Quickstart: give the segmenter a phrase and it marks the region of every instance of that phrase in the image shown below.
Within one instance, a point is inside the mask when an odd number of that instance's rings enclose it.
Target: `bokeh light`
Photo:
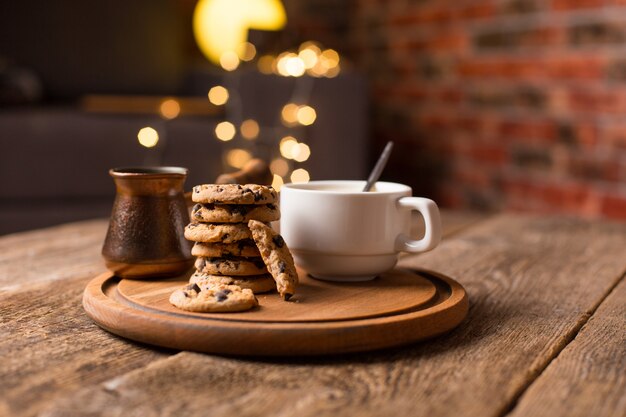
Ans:
[[[169,120],[176,118],[180,113],[180,109],[181,111],[180,105],[178,101],[174,99],[166,99],[160,103],[159,111],[162,117]]]
[[[299,143],[291,148],[291,155],[294,160],[298,162],[302,162],[307,161],[310,156],[311,152],[309,146],[303,143]]]
[[[274,174],[273,177],[272,186],[276,191],[280,191],[284,183],[284,181],[282,177],[278,175]]]
[[[145,127],[140,129],[137,135],[138,140],[141,145],[145,147],[150,148],[156,146],[159,140],[159,136],[157,131],[150,127]]]
[[[220,57],[220,64],[223,69],[227,71],[233,71],[239,67],[240,61],[239,56],[233,51],[225,51]]]
[[[267,75],[272,74],[274,71],[274,65],[275,59],[273,56],[269,55],[264,55],[259,58],[257,62],[257,66],[260,72]]]
[[[228,121],[224,121],[217,124],[215,131],[216,137],[220,140],[224,141],[228,141],[232,140],[236,133],[236,129],[234,125]]]
[[[297,113],[298,115],[299,106],[294,103],[288,103],[282,108],[281,115],[283,121],[288,125],[294,125],[298,122]]]
[[[251,153],[243,149],[237,149],[239,148],[230,150],[226,153],[226,162],[231,166],[238,169],[243,167],[252,157]]]
[[[278,175],[282,177],[286,176],[289,171],[289,163],[285,160],[281,158],[277,158],[273,160],[272,160],[270,164],[270,171],[274,174]]]
[[[213,87],[209,90],[208,97],[209,101],[213,104],[218,106],[223,105],[227,102],[229,98],[229,94],[228,90],[224,87],[219,85]]]
[[[247,62],[253,60],[256,55],[256,48],[253,44],[249,42],[245,42],[240,48],[239,59]]]
[[[287,137],[282,138],[279,145],[280,152],[282,156],[288,159],[293,159],[292,156],[293,148],[298,145],[297,141],[294,137],[290,136],[285,136]]]
[[[310,176],[308,171],[304,169],[300,168],[293,171],[290,178],[292,183],[306,183],[310,181]]]
[[[296,113],[297,122],[303,125],[308,126],[314,123],[316,119],[317,115],[315,110],[310,106],[305,105],[299,107]]]
[[[240,130],[241,134],[245,139],[249,140],[253,140],[257,138],[259,134],[260,130],[259,124],[253,119],[248,119],[241,123]]]

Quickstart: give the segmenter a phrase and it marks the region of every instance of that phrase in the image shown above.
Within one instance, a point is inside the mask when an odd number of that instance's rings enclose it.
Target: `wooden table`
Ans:
[[[509,214],[486,216],[458,213],[443,213],[447,236],[437,250],[417,256],[403,256],[399,264],[433,269],[454,277],[468,289],[471,306],[468,318],[455,331],[433,340],[401,348],[364,354],[298,359],[245,359],[159,349],[127,341],[101,330],[84,314],[80,300],[87,281],[105,269],[99,255],[107,221],[91,221],[0,237],[0,416],[207,416],[324,416],[626,416],[626,224],[584,221],[559,217],[532,217]]]

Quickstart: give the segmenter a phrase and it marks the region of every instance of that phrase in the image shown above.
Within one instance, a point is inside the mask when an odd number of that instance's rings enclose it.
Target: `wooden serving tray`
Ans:
[[[468,299],[462,286],[451,278],[431,271],[396,269],[368,282],[339,283],[315,280],[299,269],[300,283],[297,293],[286,303],[275,293],[257,295],[260,306],[252,310],[236,313],[195,313],[182,311],[172,306],[168,300],[171,292],[187,284],[189,275],[165,280],[135,280],[121,279],[108,272],[98,276],[89,283],[84,292],[83,305],[88,315],[102,328],[126,338],[162,347],[211,353],[258,356],[285,356],[329,354],[364,351],[402,345],[439,335],[452,329],[464,319],[468,310]]]

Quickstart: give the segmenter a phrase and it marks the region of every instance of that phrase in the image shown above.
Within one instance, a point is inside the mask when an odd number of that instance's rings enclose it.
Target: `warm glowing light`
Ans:
[[[220,60],[220,64],[224,70],[229,71],[234,71],[238,67],[240,62],[239,57],[234,51],[226,51],[221,55]]]
[[[292,136],[288,136],[281,139],[279,146],[280,152],[282,156],[289,159],[293,159],[292,154],[293,156],[293,148],[298,145],[298,144],[297,140],[293,137]]]
[[[240,49],[239,53],[239,57],[242,61],[246,61],[247,62],[253,60],[256,55],[256,48],[253,44],[249,42],[245,42],[239,49]]]
[[[156,146],[159,140],[158,132],[154,129],[150,127],[145,127],[140,129],[137,135],[138,140],[141,145],[145,147],[150,148]]]
[[[270,164],[270,170],[272,173],[282,177],[287,175],[287,174],[289,170],[289,165],[287,161],[281,158],[277,158],[273,160],[272,160]]]
[[[215,105],[223,105],[228,101],[229,97],[229,93],[227,89],[222,86],[215,86],[210,89],[208,94],[208,98],[211,103]]]
[[[310,181],[310,176],[308,171],[304,169],[300,168],[293,171],[290,178],[293,183],[306,183]]]
[[[333,68],[339,65],[340,58],[338,53],[335,50],[331,49],[327,49],[323,51],[321,55],[322,59],[326,61],[326,66],[329,68]]]
[[[302,61],[306,69],[310,69],[314,67],[316,64],[318,60],[318,54],[316,54],[314,50],[310,49],[305,49],[300,51],[298,55],[299,57]]]
[[[166,119],[173,119],[177,117],[180,113],[180,105],[178,101],[174,99],[165,99],[161,104],[159,110],[162,117]]]
[[[311,152],[309,146],[303,143],[298,143],[298,144],[294,146],[291,150],[291,154],[293,159],[298,162],[302,162],[307,161],[310,156]]]
[[[215,129],[215,133],[217,138],[223,141],[228,141],[232,140],[236,133],[236,129],[234,125],[227,121],[218,123]]]
[[[199,48],[208,59],[214,63],[219,63],[223,54],[228,51],[240,51],[241,45],[246,43],[249,29],[264,30],[278,30],[284,27],[286,23],[286,15],[284,7],[280,0],[200,0],[196,5],[193,16],[193,32]]]
[[[260,129],[258,124],[254,119],[249,119],[244,121],[241,125],[240,130],[241,134],[245,139],[252,140],[256,139],[258,137]]]
[[[231,166],[235,168],[242,168],[253,156],[247,151],[243,149],[233,149],[228,151],[226,155],[226,162]]]
[[[273,56],[269,55],[264,55],[259,58],[257,62],[257,66],[260,72],[267,75],[273,73],[274,71],[274,62],[275,60]]]
[[[336,67],[330,68],[326,71],[325,76],[329,78],[333,78],[337,76],[340,72],[340,67],[338,64]]]
[[[298,121],[298,116],[299,106],[294,103],[288,103],[282,108],[281,115],[282,119],[285,123],[289,125],[295,125]]]
[[[277,60],[277,70],[280,75],[285,76],[301,77],[304,74],[306,69],[303,60],[296,54],[291,52],[280,54]]]
[[[310,125],[314,123],[317,117],[316,112],[312,107],[305,105],[299,107],[296,113],[296,118],[299,123],[306,126]]]
[[[286,61],[285,67],[286,71],[289,76],[298,77],[302,76],[305,72],[305,65],[302,59],[296,56],[287,58],[287,63]]]
[[[276,191],[280,191],[284,183],[283,179],[281,176],[274,174],[273,177],[272,186]]]

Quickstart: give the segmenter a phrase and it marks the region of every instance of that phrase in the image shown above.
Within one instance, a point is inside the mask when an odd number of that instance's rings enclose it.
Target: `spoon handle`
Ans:
[[[365,187],[363,188],[363,192],[368,192],[379,178],[387,163],[393,148],[393,142],[389,141],[386,145],[377,162],[369,176],[366,183]]]

